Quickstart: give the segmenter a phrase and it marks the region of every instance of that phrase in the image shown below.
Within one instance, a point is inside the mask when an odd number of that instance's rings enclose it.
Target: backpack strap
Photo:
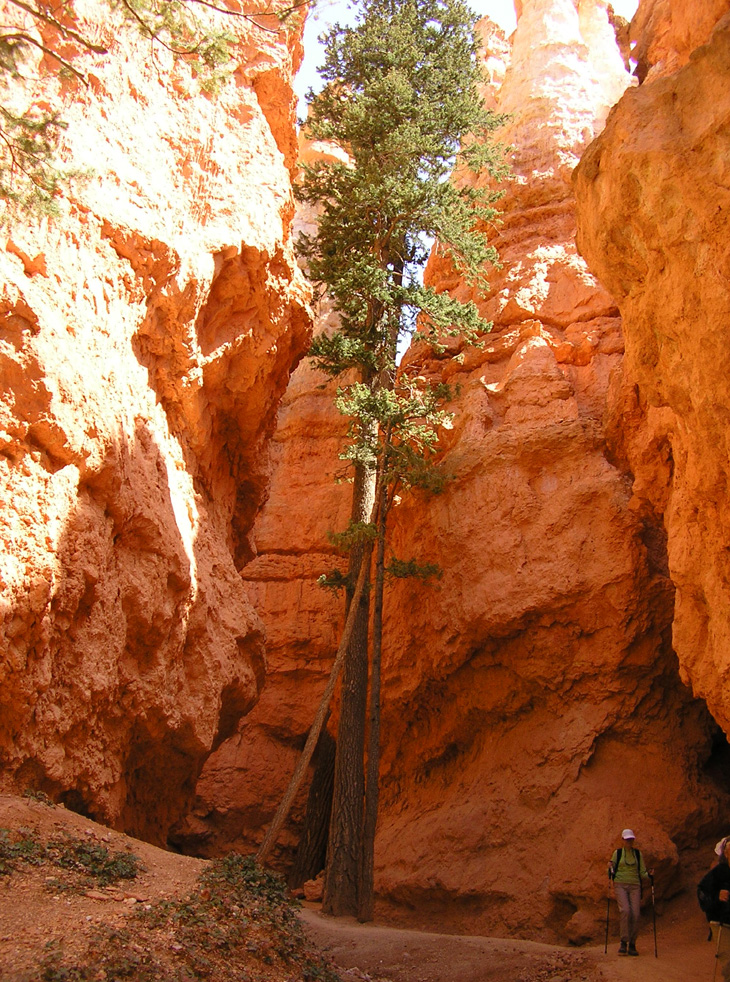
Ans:
[[[614,880],[618,871],[622,856],[622,849],[620,846],[616,851],[616,860],[612,875],[610,879]]]
[[[642,857],[639,849],[633,849],[637,860],[637,874],[640,887],[642,886],[641,867]],[[616,851],[616,863],[614,871],[614,879],[619,867],[623,854],[623,850],[620,846]]]

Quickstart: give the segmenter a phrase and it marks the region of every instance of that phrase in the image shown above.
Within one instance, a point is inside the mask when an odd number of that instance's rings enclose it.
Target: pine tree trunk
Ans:
[[[376,551],[374,601],[372,633],[372,660],[370,690],[369,725],[365,798],[358,909],[358,920],[362,922],[372,921],[374,913],[374,850],[379,798],[381,689],[381,668],[385,566],[385,548],[387,513],[387,488],[383,482],[379,490],[378,517],[378,537]]]
[[[305,745],[283,798],[258,850],[256,856],[257,862],[264,865],[288,814],[295,797],[303,780],[328,714],[330,702],[345,659],[352,635],[357,612],[357,608],[353,608],[348,614],[339,647],[322,697]],[[367,591],[366,587],[369,583],[369,567],[372,550],[372,545],[367,545],[365,553],[365,558],[356,583],[354,596],[355,602],[359,608],[359,600]]]
[[[367,701],[369,596],[365,590],[355,616],[354,626],[343,669],[339,724],[338,725],[333,802],[327,851],[323,911],[336,916],[358,914],[358,887],[362,842],[364,793],[364,754]],[[375,471],[358,464],[353,491],[352,521],[369,523],[372,515],[375,490]],[[363,557],[363,546],[353,549],[350,566],[350,583],[354,582],[359,573]],[[371,553],[369,549],[365,551],[369,561]]]
[[[291,890],[301,887],[303,883],[316,877],[325,866],[334,781],[334,774],[336,747],[335,741],[326,728],[326,723],[313,756],[314,772],[308,795],[304,825],[297,849],[293,866],[288,878],[288,884]]]

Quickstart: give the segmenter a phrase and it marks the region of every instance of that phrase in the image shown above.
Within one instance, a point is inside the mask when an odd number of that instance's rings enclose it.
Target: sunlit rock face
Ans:
[[[294,262],[291,238],[294,107],[290,78],[300,56],[297,30],[268,31],[242,21],[232,79],[215,94],[206,94],[189,68],[97,4],[76,4],[81,32],[110,50],[104,57],[66,45],[64,52],[88,78],[89,88],[69,80],[51,61],[30,83],[27,98],[61,110],[66,123],[61,156],[87,175],[58,199],[58,217],[8,222],[0,259],[2,283],[0,433],[0,776],[4,788],[39,788],[92,815],[159,842],[184,809],[203,760],[212,747],[228,736],[257,698],[265,673],[263,630],[237,569],[251,557],[250,528],[268,482],[267,445],[277,404],[293,367],[308,343],[307,288]]]
[[[344,569],[345,562],[328,535],[346,528],[350,514],[351,484],[339,480],[347,471],[339,456],[348,423],[334,408],[337,382],[331,381],[305,357],[294,373],[278,410],[277,423],[270,451],[271,479],[268,496],[251,532],[257,554],[242,571],[247,591],[266,626],[267,676],[259,702],[241,723],[236,734],[213,753],[204,766],[190,813],[174,830],[175,843],[197,853],[214,856],[232,848],[255,849],[283,794],[307,735],[336,650],[343,619],[341,597],[317,584],[320,576],[334,568]],[[278,841],[275,858],[289,860],[298,839],[306,798],[306,784]],[[334,329],[335,318],[325,297],[315,304],[317,333]],[[300,160],[322,159],[332,153],[333,147],[301,139]],[[294,233],[312,233],[316,219],[309,205],[298,206]]]
[[[714,825],[719,813],[718,793],[704,773],[717,727],[682,683],[670,639],[674,597],[661,525],[655,514],[636,509],[631,474],[607,442],[606,405],[624,353],[618,305],[578,255],[571,172],[631,82],[602,2],[524,2],[517,31],[511,40],[483,21],[490,104],[511,117],[500,138],[514,149],[496,240],[503,268],[491,275],[492,291],[479,305],[495,326],[482,349],[452,350],[437,360],[416,345],[405,361],[422,373],[460,388],[453,430],[444,436],[443,464],[453,478],[438,499],[402,501],[393,514],[392,545],[399,557],[439,563],[444,573],[439,582],[390,585],[386,606],[385,710],[381,808],[376,855],[380,912],[444,928],[582,940],[600,933],[605,863],[618,830],[635,824],[657,865],[659,889],[670,894],[676,886],[677,853]],[[208,853],[258,842],[288,781],[324,684],[342,619],[339,603],[317,587],[314,580],[336,561],[326,533],[347,523],[350,488],[333,484],[342,432],[324,377],[301,365],[279,411],[270,497],[252,532],[258,556],[243,570],[267,630],[270,673],[261,701],[206,765],[181,840]],[[468,299],[471,290],[443,262],[431,259],[429,281]],[[280,861],[290,854],[303,808],[301,799],[281,843]]]
[[[703,0],[699,3],[686,3],[681,0],[641,0],[635,16],[631,21],[630,36],[632,44],[632,57],[636,62],[636,75],[643,81],[652,81],[663,75],[672,74],[687,63],[693,51],[704,43],[719,20],[728,10],[727,0]]]
[[[328,539],[328,532],[345,528],[349,517],[351,485],[335,483],[343,464],[337,457],[343,438],[343,421],[333,407],[334,387],[304,362],[297,369],[281,405],[271,454],[272,478],[268,500],[255,527],[256,557],[242,571],[247,593],[266,626],[267,681],[256,706],[243,719],[236,733],[211,755],[203,768],[190,814],[174,831],[175,843],[202,855],[217,855],[230,848],[255,850],[284,792],[305,741],[337,647],[342,623],[341,598],[317,584],[320,575],[344,564]],[[289,858],[298,838],[306,796],[306,785],[279,840],[277,850],[283,849]]]
[[[663,26],[647,49],[653,58],[644,84],[624,97],[599,139],[589,149],[576,173],[580,250],[621,307],[626,341],[626,358],[611,401],[612,445],[632,474],[632,508],[639,514],[656,515],[666,532],[669,575],[677,588],[672,636],[682,676],[703,699],[726,733],[730,732],[730,698],[727,687],[730,606],[728,602],[730,522],[727,500],[728,466],[728,345],[730,294],[730,257],[728,247],[730,204],[730,138],[727,123],[730,106],[730,4],[704,4],[693,25],[688,24],[686,5],[679,3],[643,4],[638,13],[648,24]],[[689,35],[696,46],[688,58],[686,40]],[[682,57],[669,57],[674,48]]]
[[[515,148],[497,239],[503,269],[491,274],[492,293],[481,309],[495,324],[483,347],[435,360],[417,346],[408,358],[423,374],[461,387],[442,462],[454,479],[436,500],[402,502],[395,520],[395,552],[440,564],[444,577],[429,587],[414,583],[392,589],[389,600],[382,811],[376,860],[379,895],[460,929],[541,933],[577,941],[598,933],[605,854],[625,823],[637,827],[658,868],[662,892],[674,889],[678,853],[718,818],[718,795],[702,770],[711,755],[713,722],[682,682],[670,641],[673,597],[660,521],[634,508],[631,474],[613,458],[604,422],[612,379],[620,369],[624,341],[616,301],[596,280],[576,249],[572,170],[630,83],[601,2],[524,2],[506,73],[493,105],[511,114],[501,139]],[[432,261],[427,274],[434,284],[468,298],[471,294],[443,262]]]

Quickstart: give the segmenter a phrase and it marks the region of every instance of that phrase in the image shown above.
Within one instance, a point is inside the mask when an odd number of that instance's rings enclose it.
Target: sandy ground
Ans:
[[[707,927],[694,897],[685,895],[657,919],[658,959],[655,955],[651,919],[645,918],[639,942],[640,958],[619,957],[613,936],[606,955],[603,947],[568,948],[517,940],[428,933],[323,916],[313,904],[304,905],[300,915],[309,935],[340,969],[344,982],[363,980],[395,982],[634,982],[713,982],[715,945],[706,941]],[[183,896],[191,890],[206,862],[164,851],[103,827],[65,809],[0,794],[0,828],[28,828],[45,837],[62,833],[82,836],[116,850],[132,851],[144,861],[145,872],[125,890],[92,891],[84,895],[49,892],[42,870],[0,877],[0,981],[7,982],[29,978],[28,971],[51,941],[61,942],[68,948],[82,945],[96,925],[122,926],[137,903]],[[617,926],[615,907],[612,907],[612,928]]]
[[[301,916],[310,935],[344,971],[343,978],[367,978],[392,982],[630,982],[712,982],[715,963],[715,945],[706,941],[707,925],[693,898],[686,898],[669,913],[657,920],[657,958],[654,952],[654,941],[651,920],[645,919],[638,945],[639,957],[618,956],[618,942],[611,938],[606,954],[603,947],[563,948],[524,941],[434,934],[396,929],[378,925],[362,925],[353,920],[325,917],[311,905],[306,905]]]
[[[32,977],[34,969],[51,944],[60,943],[67,951],[82,950],[95,928],[102,925],[117,929],[125,926],[134,907],[139,903],[184,896],[193,889],[205,861],[173,854],[109,829],[63,808],[8,795],[0,795],[0,829],[29,830],[44,839],[61,835],[79,837],[113,851],[132,852],[143,861],[145,872],[122,888],[108,889],[79,894],[49,889],[48,870],[22,867],[12,875],[0,877],[0,982],[14,982]]]

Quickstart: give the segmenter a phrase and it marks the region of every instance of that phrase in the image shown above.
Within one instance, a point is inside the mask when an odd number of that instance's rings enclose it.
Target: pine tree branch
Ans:
[[[275,16],[279,17],[314,4],[317,0],[300,0],[281,10],[273,10],[270,5],[268,9],[249,13],[242,11],[221,7],[209,0],[182,0],[186,3],[197,3],[207,7],[217,12],[228,16],[248,19],[254,16]]]
[[[237,18],[245,19],[258,28],[268,33],[277,34],[281,28],[269,28],[259,23],[253,18],[264,16],[270,16],[283,17],[299,9],[305,8],[313,4],[313,0],[301,0],[292,4],[281,11],[271,9],[248,13],[221,7],[209,0],[183,0],[183,2],[199,4],[218,13]]]
[[[28,13],[35,18],[45,22],[52,26],[65,36],[73,39],[92,52],[100,54],[108,54],[108,48],[94,44],[73,29],[64,25],[53,16],[45,13],[39,8],[25,3],[21,0],[8,0],[11,4]],[[58,56],[54,56],[60,61],[63,61]]]
[[[24,32],[18,32],[13,34],[3,35],[0,37],[0,41],[21,41],[34,46],[58,62],[80,80],[84,85],[88,86],[88,81],[85,75],[79,71],[68,61],[59,55],[59,54]],[[16,0],[11,0],[11,2],[16,2]]]
[[[11,161],[11,167],[15,167],[23,173],[32,178],[31,173],[27,168],[23,166],[22,162],[19,156],[17,146],[14,142],[5,132],[1,127],[0,130],[0,140],[6,145]]]
[[[188,49],[178,49],[166,43],[160,35],[160,30],[156,30],[148,24],[145,20],[134,8],[128,0],[121,0],[122,5],[138,23],[148,37],[175,55],[194,54],[200,48],[200,44]]]
[[[255,14],[248,14],[241,11],[233,11],[229,9],[224,9],[206,0],[183,0],[187,3],[196,3],[201,5],[216,12],[246,20],[257,28],[268,33],[274,34],[278,34],[280,29],[267,27],[258,23],[253,17],[264,16],[269,13],[266,11]]]

